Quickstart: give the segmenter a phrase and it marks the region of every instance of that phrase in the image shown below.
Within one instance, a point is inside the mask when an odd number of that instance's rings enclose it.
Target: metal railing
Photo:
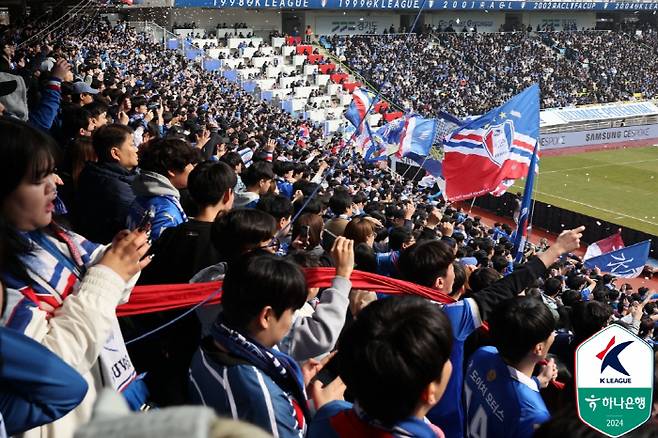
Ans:
[[[166,46],[168,40],[175,39],[179,42],[178,46],[181,51],[183,48],[183,37],[175,34],[154,22],[148,21],[132,21],[127,23],[138,32],[142,32],[149,36],[153,42],[162,44]]]

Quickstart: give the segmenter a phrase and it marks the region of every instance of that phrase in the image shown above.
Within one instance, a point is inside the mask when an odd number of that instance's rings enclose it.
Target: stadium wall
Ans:
[[[171,0],[160,1],[153,0],[138,7],[132,7],[124,9],[132,21],[154,21],[160,25],[170,27],[176,22],[196,22],[197,28],[214,29],[217,23],[224,23],[244,22],[249,27],[259,31],[286,30],[285,20],[293,16],[298,20],[297,26],[301,32],[307,24],[311,25],[316,35],[381,33],[392,25],[398,29],[408,11],[392,10],[370,10],[348,9],[342,12],[334,9],[306,10],[291,10],[268,8],[261,9],[228,7],[224,8],[202,7],[163,7],[171,4]],[[456,10],[442,9],[424,12],[421,21],[425,24],[444,27],[450,24],[457,32],[464,27],[471,28],[476,27],[481,32],[497,32],[505,22],[510,12],[477,10]],[[568,12],[536,11],[520,11],[512,13],[519,17],[519,21],[534,28],[538,25],[551,24],[557,31],[574,24],[580,29],[587,28],[593,29],[596,25],[596,13],[587,11]]]
[[[306,24],[311,25],[313,30],[316,35],[331,35],[335,34],[350,35],[364,34],[369,33],[382,34],[385,29],[388,30],[392,25],[396,30],[400,25],[400,15],[395,13],[382,13],[358,12],[341,14],[329,11],[318,11],[316,12],[305,12]]]
[[[651,240],[651,250],[650,257],[655,259],[658,254],[658,239],[650,234],[628,228],[590,216],[564,209],[551,204],[550,205],[537,200],[534,204],[534,213],[532,217],[532,226],[557,234],[566,229],[572,229],[583,224],[587,227],[583,234],[583,242],[589,244],[609,236],[621,228],[623,241],[627,246],[647,240]],[[477,198],[475,205],[486,210],[490,211],[499,216],[511,218],[512,214],[512,201],[514,194],[507,193],[501,197],[496,197],[489,195]]]
[[[214,29],[219,24],[225,23],[230,24],[237,22],[247,23],[247,27],[257,30],[281,30],[281,16],[279,12],[275,10],[217,9],[192,9],[190,15],[185,14],[185,19],[180,21],[195,22],[199,28]]]
[[[644,125],[582,131],[545,134],[540,134],[540,144],[543,151],[577,148],[587,150],[595,150],[604,148],[619,147],[647,146],[649,145],[658,144],[658,124],[652,124],[648,125]]]

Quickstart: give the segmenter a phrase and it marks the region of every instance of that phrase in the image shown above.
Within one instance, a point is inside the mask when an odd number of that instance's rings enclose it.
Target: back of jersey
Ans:
[[[506,364],[498,353],[495,347],[484,347],[477,350],[469,360],[464,383],[464,389],[467,408],[466,417],[467,437],[472,438],[529,438],[533,435],[535,428],[550,418],[535,381]]]

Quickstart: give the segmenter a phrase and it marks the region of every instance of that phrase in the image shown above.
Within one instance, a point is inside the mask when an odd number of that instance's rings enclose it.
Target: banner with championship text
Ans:
[[[548,1],[544,2],[534,1],[487,1],[429,0],[425,2],[421,0],[175,0],[175,7],[232,8],[285,9],[296,9],[357,10],[361,9],[374,10],[417,10],[422,8],[426,10],[471,10],[494,11],[651,11],[658,10],[658,3],[611,2],[595,1]]]

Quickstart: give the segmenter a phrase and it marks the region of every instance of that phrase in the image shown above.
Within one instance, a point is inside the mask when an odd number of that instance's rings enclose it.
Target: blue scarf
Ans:
[[[248,362],[266,374],[282,389],[293,396],[302,411],[307,422],[312,418],[308,407],[301,369],[293,359],[282,352],[268,349],[254,340],[226,326],[223,322],[223,315],[220,314],[211,329],[211,335],[216,343],[222,346],[232,355]]]

